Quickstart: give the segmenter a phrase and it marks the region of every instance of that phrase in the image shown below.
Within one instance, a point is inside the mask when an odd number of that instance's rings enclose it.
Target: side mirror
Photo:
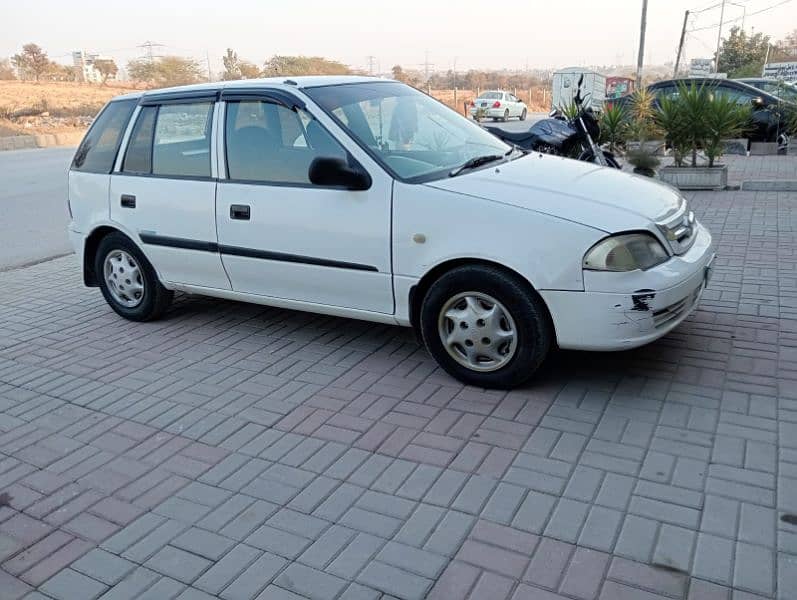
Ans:
[[[308,175],[310,182],[316,185],[340,187],[350,190],[357,191],[368,190],[371,186],[371,179],[367,172],[359,168],[352,168],[344,159],[336,157],[325,157],[321,156],[314,159],[310,165]]]

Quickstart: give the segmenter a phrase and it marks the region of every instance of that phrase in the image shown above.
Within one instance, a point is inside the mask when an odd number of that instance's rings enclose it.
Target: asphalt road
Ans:
[[[75,148],[50,148],[0,152],[0,235],[0,270],[6,270],[72,252],[66,230],[69,219],[67,204],[67,170]]]
[[[491,119],[483,119],[480,124],[487,125],[496,126],[507,131],[514,132],[518,132],[528,130],[535,122],[548,116],[547,113],[528,113],[525,121],[520,121],[516,118],[513,118],[506,122],[494,121]]]

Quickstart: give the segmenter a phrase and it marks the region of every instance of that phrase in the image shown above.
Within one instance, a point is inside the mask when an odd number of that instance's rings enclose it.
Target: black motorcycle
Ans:
[[[484,128],[504,141],[525,150],[568,157],[609,167],[620,169],[620,165],[612,153],[601,148],[597,142],[600,136],[600,128],[598,120],[591,108],[583,100],[581,94],[583,75],[579,78],[577,91],[574,100],[576,115],[569,118],[556,108],[549,114],[549,118],[541,120],[533,124],[530,129],[524,132],[508,132],[497,126],[483,125]]]

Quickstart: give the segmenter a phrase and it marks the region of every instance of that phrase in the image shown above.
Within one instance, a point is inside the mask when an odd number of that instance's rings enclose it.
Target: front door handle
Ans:
[[[246,205],[230,205],[230,218],[236,220],[250,220],[250,206]]]
[[[121,206],[127,208],[136,208],[136,196],[128,194],[121,194]]]

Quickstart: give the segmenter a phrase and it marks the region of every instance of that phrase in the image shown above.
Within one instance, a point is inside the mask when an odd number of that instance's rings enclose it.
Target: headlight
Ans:
[[[583,268],[589,270],[624,272],[640,269],[645,270],[665,262],[669,257],[664,247],[653,235],[645,233],[630,233],[616,235],[605,238],[593,246],[585,255],[583,261]]]

